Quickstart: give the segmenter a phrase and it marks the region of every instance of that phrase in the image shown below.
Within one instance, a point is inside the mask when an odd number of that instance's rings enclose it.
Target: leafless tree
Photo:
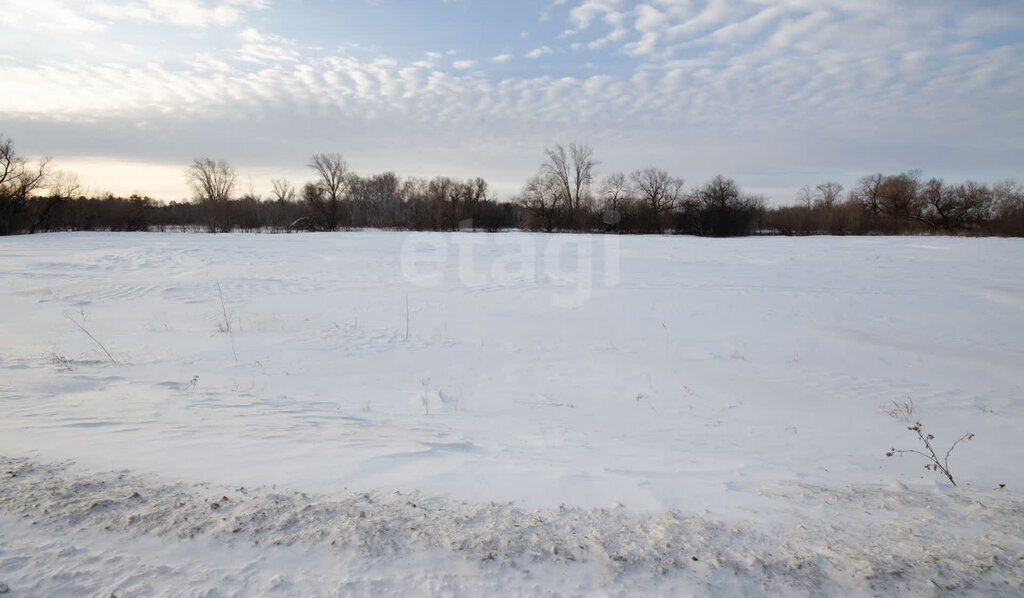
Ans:
[[[723,209],[738,202],[741,196],[740,188],[733,179],[718,175],[713,179],[698,190],[697,193],[698,200],[705,209]]]
[[[996,182],[993,187],[992,216],[998,231],[1003,234],[1019,235],[1024,236],[1024,185],[1012,179]]]
[[[296,191],[293,185],[286,179],[275,179],[271,181],[272,186],[272,190],[271,194],[274,200],[280,202],[291,202],[295,201],[296,195]]]
[[[460,229],[461,216],[463,212],[467,194],[467,189],[465,185],[449,179],[449,184],[445,186],[445,194],[442,201],[445,206],[445,210],[447,223],[447,228],[454,231]]]
[[[648,220],[650,229],[660,234],[664,228],[664,219],[683,199],[683,191],[684,183],[683,179],[669,175],[666,171],[655,168],[647,168],[632,172],[630,178],[633,184],[636,196]]]
[[[954,198],[950,188],[940,179],[932,178],[923,185],[920,194],[923,205],[921,216],[922,220],[934,228],[949,230],[951,225],[954,202]]]
[[[392,228],[400,226],[403,211],[402,198],[403,188],[401,180],[391,171],[363,178],[353,174],[348,176],[346,195],[353,226],[367,226],[383,228]]]
[[[301,194],[301,199],[309,208],[310,215],[296,220],[291,223],[291,228],[297,228],[313,230],[326,228],[321,219],[321,214],[323,210],[323,206],[326,202],[325,197],[325,191],[323,186],[317,183],[309,182],[304,185]]]
[[[634,199],[629,185],[623,173],[614,173],[604,178],[599,187],[599,193],[600,208],[602,212],[602,220],[605,225],[613,229],[617,228],[626,214],[632,210]]]
[[[40,206],[30,227],[30,232],[70,230],[71,226],[65,215],[67,204],[79,196],[81,189],[78,176],[73,173],[58,170],[49,177],[49,194],[39,200]]]
[[[814,197],[815,203],[815,207],[823,208],[827,210],[832,210],[839,202],[844,186],[837,182],[830,181],[816,186],[815,190],[816,192]]]
[[[560,207],[561,190],[553,177],[538,175],[529,180],[523,190],[520,197],[520,203],[529,213],[533,226],[551,232],[557,227]]]
[[[475,218],[478,207],[481,202],[487,201],[488,197],[488,183],[482,178],[476,177],[465,181],[465,191],[463,205],[463,212],[460,218],[460,227],[462,222]]]
[[[880,192],[880,199],[884,212],[897,223],[907,222],[913,217],[918,207],[918,193],[920,186],[920,171],[912,170],[900,174],[885,177]]]
[[[1004,212],[1024,212],[1024,185],[1017,181],[1012,179],[1008,179],[997,182],[993,187],[993,208],[997,214]]]
[[[593,158],[593,149],[585,145],[570,142],[568,151],[561,145],[545,149],[546,161],[541,165],[539,176],[550,179],[549,184],[557,193],[557,205],[565,211],[572,222],[576,224],[593,201],[591,189],[594,178],[594,169],[597,164]]]
[[[425,179],[416,177],[404,179],[400,186],[399,193],[403,203],[403,223],[410,228],[417,230],[426,230],[432,228],[431,213],[427,190],[430,182]]]
[[[803,207],[809,210],[813,205],[816,199],[816,192],[808,185],[804,185],[798,190],[796,200]]]
[[[480,177],[461,182],[445,176],[438,176],[426,183],[425,194],[429,209],[432,213],[429,217],[432,229],[457,230],[474,226],[472,222],[478,205],[487,199],[487,183]]]
[[[738,184],[732,179],[719,175],[695,191],[693,195],[693,202],[700,213],[698,229],[700,234],[714,236],[732,236],[750,234],[755,228],[757,221],[764,209],[765,199],[760,196],[742,194]]]
[[[323,200],[313,206],[322,225],[327,230],[336,230],[341,224],[341,218],[342,214],[341,205],[348,177],[348,165],[340,153],[326,153],[322,154],[314,154],[309,165],[318,175],[317,184],[323,188]]]
[[[79,178],[76,174],[68,172],[59,169],[51,178],[49,188],[51,196],[63,199],[71,199],[77,197],[81,190],[81,186]]]
[[[236,182],[236,172],[225,160],[215,161],[207,157],[195,158],[187,172],[187,178],[196,198],[201,201],[220,202],[225,202],[231,199]]]
[[[954,201],[953,220],[953,230],[967,231],[976,227],[989,216],[993,203],[993,194],[991,189],[987,186],[974,181],[968,181],[953,188]]]
[[[203,207],[206,214],[206,224],[208,232],[228,232],[232,227],[228,213],[228,206],[234,190],[237,175],[234,169],[225,160],[215,161],[209,157],[195,158],[187,171],[186,177],[195,197]]]
[[[428,182],[425,189],[429,222],[432,229],[437,230],[456,230],[458,221],[457,215],[459,200],[462,193],[458,183],[448,176],[436,176]]]
[[[850,191],[850,198],[856,201],[862,205],[866,211],[876,217],[881,216],[883,212],[883,185],[885,181],[885,176],[881,174],[876,174],[863,177],[858,181],[857,186]]]
[[[46,157],[33,166],[15,152],[12,141],[0,134],[0,236],[15,233],[19,229],[17,221],[25,210],[28,201],[46,182],[50,174],[50,161]]]

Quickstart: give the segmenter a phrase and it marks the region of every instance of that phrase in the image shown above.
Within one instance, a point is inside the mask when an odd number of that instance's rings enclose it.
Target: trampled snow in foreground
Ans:
[[[965,593],[1024,593],[1024,438],[1024,242],[998,239],[902,238],[710,239],[568,235],[347,232],[321,235],[71,234],[0,238],[0,579],[14,595],[505,594]],[[891,449],[922,449],[912,421],[934,436],[939,459],[961,435],[974,433],[948,457],[956,488],[914,454],[884,455]],[[911,422],[889,416],[894,404],[913,402]]]

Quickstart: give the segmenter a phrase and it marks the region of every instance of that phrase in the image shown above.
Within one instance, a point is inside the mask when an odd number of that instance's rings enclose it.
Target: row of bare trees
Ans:
[[[913,170],[893,175],[876,174],[863,177],[845,195],[843,186],[835,182],[822,183],[813,188],[805,186],[798,195],[798,205],[771,209],[765,216],[766,232],[789,234],[903,234],[928,233],[951,234],[988,234],[1024,236],[1024,186],[1012,180],[999,181],[992,186],[974,181],[952,184],[936,178],[924,179],[919,171]]]
[[[734,180],[719,176],[700,187],[686,189],[683,179],[658,168],[642,168],[628,174],[614,173],[598,182],[593,148],[574,143],[545,149],[544,159],[536,173],[512,202],[497,202],[489,198],[487,182],[478,177],[463,181],[446,177],[401,179],[390,172],[363,178],[351,172],[341,153],[314,154],[309,165],[316,177],[298,190],[289,181],[280,179],[272,181],[272,200],[278,208],[270,211],[276,218],[268,228],[330,231],[352,227],[437,230],[526,228],[547,231],[564,230],[657,233],[668,231],[713,236],[750,235],[760,230],[765,207],[764,198],[743,193]],[[245,228],[264,219],[243,216],[255,212],[252,197],[243,197],[240,203],[230,201],[236,174],[226,162],[199,157],[189,167],[188,178],[207,230],[214,232]]]
[[[403,180],[390,171],[364,178],[352,172],[340,153],[314,154],[309,165],[316,177],[298,189],[285,179],[272,180],[272,202],[278,209],[272,212],[279,218],[267,227],[278,229],[332,231],[347,228],[369,227],[390,229],[455,230],[462,228],[480,228],[491,230],[516,227],[520,224],[520,215],[512,206],[495,202],[488,197],[488,184],[480,177],[463,181],[442,176],[431,179],[411,178]],[[238,220],[238,207],[229,199],[237,176],[228,163],[200,157],[192,162],[187,175],[196,202],[202,206],[207,230],[215,233],[243,227]],[[241,199],[259,202],[259,198],[248,196]]]
[[[302,209],[292,211],[296,217],[286,228],[327,231],[356,227],[437,230],[525,228],[547,231],[566,230],[660,233],[671,231],[712,236],[735,236],[759,232],[765,207],[764,198],[743,193],[734,180],[720,176],[692,190],[686,188],[683,179],[658,168],[637,169],[629,174],[613,173],[598,183],[594,178],[597,164],[592,147],[576,143],[544,149],[544,161],[511,204],[489,200],[487,183],[479,177],[461,181],[447,177],[401,179],[391,172],[363,178],[351,172],[341,153],[314,154],[309,165],[316,177],[298,190],[287,180],[273,180],[273,200],[280,205],[297,202]],[[236,172],[225,162],[200,157],[189,167],[188,178],[196,200],[204,209],[206,230],[221,232],[244,226],[230,200]]]
[[[424,230],[497,230],[519,228],[547,231],[598,231],[618,233],[673,233],[717,236],[760,234],[891,234],[918,233],[1024,235],[1024,188],[1013,180],[990,185],[974,182],[949,184],[937,179],[924,180],[919,171],[865,176],[849,191],[836,181],[801,188],[794,205],[768,208],[763,197],[742,192],[735,180],[722,176],[689,188],[681,178],[654,167],[597,178],[598,162],[591,147],[577,143],[545,149],[537,172],[511,201],[499,202],[489,196],[487,182],[480,178],[461,180],[448,177],[402,179],[391,172],[362,177],[352,172],[340,153],[313,154],[309,164],[314,179],[297,187],[285,179],[273,180],[271,196],[265,199],[251,192],[237,195],[237,171],[225,161],[197,157],[185,173],[193,194],[192,201],[161,203],[145,197],[81,197],[77,177],[55,170],[47,158],[33,163],[16,154],[11,141],[0,136],[0,234],[69,230],[163,230],[171,228],[214,232],[311,230],[324,231],[363,227]]]
[[[596,162],[592,148],[574,142],[566,148],[560,145],[545,150],[545,158],[537,174],[527,182],[518,200],[527,213],[527,224],[533,228],[548,231],[563,229],[623,232],[662,233],[666,230],[712,236],[733,236],[756,233],[765,202],[762,197],[742,193],[734,180],[719,176],[700,187],[687,190],[684,180],[661,169],[652,167],[635,170],[629,174],[612,173],[599,182],[595,178]]]
[[[768,207],[763,197],[742,192],[734,180],[719,175],[701,186],[686,188],[683,180],[657,168],[643,168],[627,175],[614,173],[597,182],[594,175],[597,166],[592,149],[584,145],[574,144],[545,149],[545,158],[536,175],[528,181],[520,197],[530,227],[543,230],[567,229],[649,233],[673,232],[709,236],[732,236],[757,234],[990,234],[1024,236],[1024,187],[1011,179],[990,185],[972,181],[950,184],[935,178],[925,180],[919,171],[864,176],[848,191],[838,182],[831,181],[799,190],[796,205]]]

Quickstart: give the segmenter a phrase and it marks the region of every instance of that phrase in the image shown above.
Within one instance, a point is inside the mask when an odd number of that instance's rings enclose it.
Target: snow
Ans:
[[[159,594],[599,594],[1015,593],[1024,591],[1024,481],[1018,471],[1024,452],[1017,424],[1024,415],[1024,242],[1006,239],[906,238],[710,239],[573,235],[369,232],[299,235],[61,234],[0,238],[0,466],[0,579],[14,595]],[[884,456],[890,448],[919,448],[916,436],[886,412],[908,399],[941,452],[964,433],[976,434],[949,456],[955,489],[914,455]]]

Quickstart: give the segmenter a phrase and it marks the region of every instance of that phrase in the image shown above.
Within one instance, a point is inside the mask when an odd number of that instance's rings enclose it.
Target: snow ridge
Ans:
[[[414,493],[353,493],[342,496],[309,495],[299,492],[158,482],[128,473],[88,474],[69,463],[53,465],[0,456],[0,512],[52,532],[98,529],[125,537],[155,537],[183,542],[211,541],[220,545],[254,547],[296,546],[315,549],[321,554],[355,555],[366,561],[399,561],[437,550],[479,567],[496,577],[539,567],[560,569],[559,576],[583,578],[599,571],[601,593],[627,593],[638,580],[669,593],[684,586],[696,590],[788,594],[909,592],[920,593],[1013,593],[1024,589],[1024,500],[1012,497],[998,498],[965,491],[924,493],[901,488],[828,488],[785,483],[763,489],[785,506],[818,509],[821,520],[773,524],[726,524],[674,511],[648,515],[627,510],[571,507],[524,509],[509,503],[474,504]],[[0,570],[10,566],[0,549]]]

